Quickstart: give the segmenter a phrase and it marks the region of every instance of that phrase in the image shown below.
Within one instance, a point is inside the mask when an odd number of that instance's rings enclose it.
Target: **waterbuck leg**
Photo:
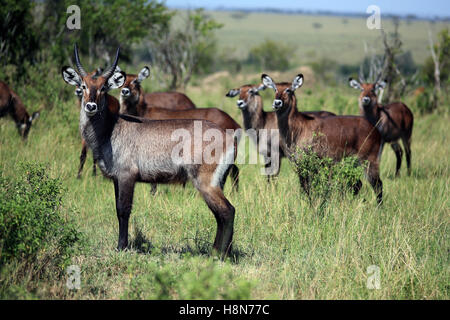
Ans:
[[[360,180],[358,180],[355,185],[352,186],[353,190],[353,195],[356,196],[358,195],[362,187],[362,181]]]
[[[367,174],[368,180],[372,187],[375,193],[377,198],[377,202],[379,205],[382,203],[383,193],[382,191],[383,187],[382,180],[380,179],[379,172],[379,167],[378,163],[374,163],[372,161],[369,165]]]
[[[406,156],[408,174],[410,177],[411,173],[411,137],[407,138],[402,138],[404,149],[405,147],[405,158]]]
[[[396,177],[399,176],[402,160],[403,151],[402,150],[399,143],[395,142],[391,144],[391,146],[394,151],[396,155],[396,161],[397,159],[396,166],[396,171],[395,175]]]
[[[213,248],[221,254],[221,258],[224,259],[229,252],[231,251],[235,210],[234,208],[225,197],[221,188],[209,186],[206,188],[198,188],[209,208],[214,214],[217,224],[217,230]]]
[[[135,183],[135,179],[129,177],[124,178],[119,178],[118,180],[114,180],[115,195],[116,201],[116,209],[119,226],[118,250],[123,250],[127,248],[128,244],[128,229],[130,213],[131,213],[134,190]]]
[[[78,172],[77,178],[80,179],[84,164],[86,160],[87,150],[87,145],[85,141],[83,139],[82,142],[82,148],[80,156],[80,160]]]
[[[234,191],[238,191],[239,189],[239,168],[234,164],[232,164],[231,167],[230,172],[230,176],[232,179],[232,188]]]
[[[96,176],[97,172],[96,174],[96,162],[97,162],[94,158],[93,160],[93,176]]]
[[[157,184],[155,183],[151,183],[151,188],[150,193],[151,195],[155,195],[157,191]]]

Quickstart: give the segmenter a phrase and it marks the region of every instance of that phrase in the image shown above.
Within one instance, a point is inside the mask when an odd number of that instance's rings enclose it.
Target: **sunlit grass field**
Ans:
[[[224,26],[216,32],[219,40],[219,47],[227,49],[227,54],[242,59],[246,58],[251,47],[256,46],[266,39],[288,43],[296,47],[293,65],[301,65],[307,62],[316,61],[321,58],[331,59],[341,64],[358,64],[364,57],[364,48],[365,44],[375,49],[379,55],[383,52],[383,47],[380,30],[368,30],[365,18],[357,18],[291,14],[293,15],[269,13],[250,13],[238,19],[234,18],[235,12],[219,11],[209,11],[208,14]],[[445,27],[449,27],[448,23],[440,22],[433,24],[427,21],[414,21],[400,20],[399,31],[403,45],[403,50],[412,52],[414,62],[421,65],[430,54],[429,49],[428,30],[431,30],[433,34]],[[381,19],[382,27],[388,34],[394,31],[392,19],[384,17],[383,7],[381,9]],[[315,28],[313,24],[319,24],[321,28]],[[365,12],[366,8],[360,7],[361,12]]]
[[[412,175],[407,177],[405,159],[400,178],[394,178],[395,156],[389,146],[384,149],[380,174],[384,184],[384,206],[377,208],[373,191],[365,180],[360,196],[332,196],[325,210],[319,214],[308,202],[288,161],[283,160],[280,176],[270,184],[260,173],[260,165],[240,165],[240,192],[232,192],[228,181],[225,188],[226,195],[236,209],[233,256],[224,263],[210,256],[216,225],[214,217],[191,184],[186,187],[160,185],[155,196],[150,195],[150,185],[137,184],[130,224],[130,249],[125,252],[116,252],[118,225],[115,211],[113,183],[100,176],[92,177],[92,158],[90,152],[81,180],[76,179],[81,146],[78,129],[78,110],[74,96],[65,102],[55,95],[51,100],[52,109],[45,109],[32,128],[27,142],[22,142],[12,121],[7,118],[0,119],[0,168],[4,175],[17,175],[17,163],[25,160],[47,163],[50,175],[61,179],[65,190],[62,211],[66,218],[74,220],[87,241],[83,250],[71,260],[81,268],[81,290],[69,290],[62,279],[40,283],[32,293],[23,293],[20,298],[114,299],[155,298],[175,299],[186,298],[321,299],[449,299],[449,223],[450,216],[449,119],[449,103],[438,113],[422,116],[416,112],[412,142]],[[343,85],[337,88],[309,87],[297,91],[300,110],[326,109],[341,114],[357,114],[357,93]],[[190,87],[186,92],[198,106],[220,107],[242,124],[242,117],[233,100],[225,97],[227,90],[245,83],[234,83],[232,79],[227,79],[207,90],[201,87]],[[367,289],[368,267],[374,265],[380,268],[380,289]],[[264,92],[265,109],[269,111],[273,92]],[[31,112],[37,108],[33,101],[24,99]],[[405,103],[414,106],[411,96]],[[144,84],[144,89],[150,90],[150,82]]]

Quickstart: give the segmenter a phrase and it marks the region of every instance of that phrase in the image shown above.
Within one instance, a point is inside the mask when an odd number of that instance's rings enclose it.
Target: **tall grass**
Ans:
[[[89,155],[82,178],[77,181],[76,174],[81,146],[78,130],[78,110],[74,98],[54,98],[54,108],[44,110],[32,128],[27,142],[21,141],[11,120],[0,118],[0,170],[5,175],[15,176],[14,165],[23,160],[47,163],[50,177],[59,178],[65,191],[61,212],[62,216],[76,221],[86,241],[84,250],[72,258],[71,263],[81,267],[81,290],[70,290],[65,287],[64,280],[40,282],[35,296],[43,298],[95,299],[144,298],[194,298],[319,299],[449,299],[449,161],[448,104],[440,114],[416,116],[412,142],[412,175],[408,178],[404,164],[399,178],[394,178],[395,158],[390,148],[385,148],[381,165],[381,177],[384,183],[384,205],[378,209],[372,190],[364,179],[361,194],[356,197],[331,196],[326,207],[320,215],[311,210],[306,196],[300,189],[297,176],[289,163],[284,159],[279,177],[269,184],[257,165],[241,165],[240,192],[233,193],[228,182],[224,191],[236,210],[234,244],[234,255],[226,262],[213,261],[209,255],[216,228],[215,219],[191,184],[184,189],[179,186],[160,186],[156,196],[151,196],[149,185],[137,184],[130,224],[131,246],[127,252],[115,252],[118,231],[112,183],[101,176],[93,177],[90,167],[92,159]],[[299,91],[299,108],[304,110],[325,109],[342,114],[357,114],[357,106],[354,92],[344,87],[331,89],[316,87],[309,95]],[[228,87],[217,85],[213,90],[205,91],[200,88],[189,88],[187,94],[200,106],[213,105],[224,109],[241,124],[243,119],[233,100],[225,97]],[[372,265],[379,266],[381,289],[373,290],[367,288],[367,268]],[[263,95],[267,111],[273,97],[264,91]],[[210,283],[214,291],[201,294],[205,283]],[[15,296],[22,298],[30,297],[26,288]],[[34,109],[34,100],[25,98],[27,105]]]

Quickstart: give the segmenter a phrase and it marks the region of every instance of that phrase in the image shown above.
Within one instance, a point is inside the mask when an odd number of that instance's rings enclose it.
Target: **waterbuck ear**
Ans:
[[[303,85],[303,81],[304,79],[303,74],[298,74],[294,79],[291,86],[291,90],[294,91],[298,88],[302,86]]]
[[[256,88],[253,88],[257,91],[256,92],[262,91],[260,90],[265,90],[267,87],[263,84],[262,84]]]
[[[61,71],[62,72],[62,76],[65,82],[71,85],[78,86],[80,86],[82,82],[82,80],[78,73],[72,68],[67,66],[64,66]]]
[[[40,112],[34,112],[30,118],[29,119],[30,122],[34,121],[36,119],[40,116]]]
[[[125,72],[121,71],[119,72],[115,72],[108,80],[108,89],[116,89],[120,87],[124,84],[126,77],[126,76]]]
[[[117,65],[115,69],[115,72],[121,72],[122,71],[120,67]]]
[[[261,78],[264,85],[264,86],[269,87],[276,91],[276,86],[272,79],[266,74],[262,74]]]
[[[360,83],[356,80],[352,78],[349,78],[349,83],[350,87],[353,87],[351,88],[362,90],[362,87]]]
[[[382,81],[377,82],[375,88],[376,86],[377,91],[379,89],[383,89],[385,88],[387,84],[386,81],[382,80]]]
[[[146,66],[139,72],[137,80],[139,83],[143,81],[144,80],[149,77],[150,73],[150,71],[149,67]]]
[[[229,90],[226,94],[226,97],[234,97],[240,93],[240,89],[233,89]]]

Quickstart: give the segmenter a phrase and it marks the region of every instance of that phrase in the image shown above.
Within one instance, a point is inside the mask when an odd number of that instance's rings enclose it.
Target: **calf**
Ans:
[[[359,103],[360,114],[366,118],[371,124],[377,128],[381,135],[382,139],[382,148],[380,152],[380,156],[385,142],[390,144],[396,155],[396,176],[398,176],[400,171],[403,152],[398,140],[402,140],[406,155],[408,175],[411,173],[411,141],[414,118],[412,112],[405,104],[398,102],[382,105],[378,101],[376,91],[385,87],[386,83],[378,80],[374,83],[362,83],[350,78],[349,85],[353,88],[360,90]]]

